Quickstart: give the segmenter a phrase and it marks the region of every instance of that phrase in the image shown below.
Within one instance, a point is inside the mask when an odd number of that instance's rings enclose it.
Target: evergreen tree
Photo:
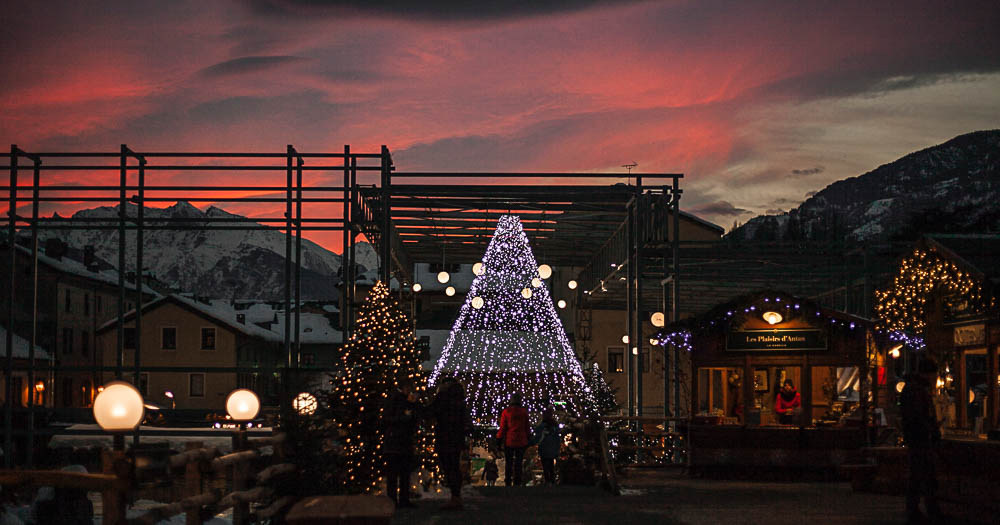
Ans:
[[[430,385],[436,384],[444,375],[454,376],[466,385],[469,406],[474,420],[494,425],[512,393],[521,393],[530,412],[537,413],[557,402],[562,402],[570,414],[581,414],[594,412],[594,399],[586,383],[581,366],[564,330],[518,217],[509,215],[501,217],[482,262],[482,268],[473,283],[430,379]]]
[[[380,446],[382,441],[380,414],[391,391],[398,385],[408,383],[415,385],[418,391],[423,390],[422,382],[418,381],[421,363],[410,321],[391,296],[388,288],[383,282],[377,282],[358,311],[356,327],[343,349],[340,358],[340,376],[333,378],[331,400],[333,416],[343,448],[344,469],[343,480],[346,492],[369,492],[376,488],[380,479],[381,463]]]
[[[606,415],[616,411],[620,407],[615,396],[616,390],[609,385],[606,381],[603,373],[598,364],[595,362],[585,369],[585,374],[586,382],[595,399],[595,403],[596,409],[599,414]]]

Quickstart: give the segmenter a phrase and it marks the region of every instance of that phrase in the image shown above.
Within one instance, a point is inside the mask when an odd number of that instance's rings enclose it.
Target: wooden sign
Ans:
[[[974,325],[957,326],[953,328],[954,345],[959,347],[964,346],[985,345],[985,324],[976,324]]]
[[[761,330],[745,330],[730,332],[727,336],[726,351],[786,351],[827,350],[827,341],[825,335],[819,329],[765,329]]]

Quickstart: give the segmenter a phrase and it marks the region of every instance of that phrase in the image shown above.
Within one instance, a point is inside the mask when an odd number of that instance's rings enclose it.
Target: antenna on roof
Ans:
[[[627,163],[622,165],[621,167],[626,168],[628,171],[627,181],[628,185],[631,185],[631,171],[632,169],[637,167],[638,165],[639,164],[635,161],[630,162],[632,163]]]

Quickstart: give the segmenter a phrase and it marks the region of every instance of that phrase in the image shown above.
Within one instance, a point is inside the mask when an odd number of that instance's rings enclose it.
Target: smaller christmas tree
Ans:
[[[421,361],[419,353],[415,346],[411,323],[390,294],[387,285],[378,281],[359,310],[355,330],[341,352],[339,376],[332,378],[333,389],[330,400],[343,450],[345,492],[369,492],[377,488],[380,479],[381,465],[380,449],[382,440],[380,416],[389,394],[400,384],[410,383],[419,391],[423,390],[422,382],[418,381]]]
[[[619,407],[615,394],[615,390],[606,382],[603,372],[595,361],[591,366],[584,369],[584,374],[586,383],[595,399],[595,408],[598,413],[604,415],[609,414],[616,411]]]

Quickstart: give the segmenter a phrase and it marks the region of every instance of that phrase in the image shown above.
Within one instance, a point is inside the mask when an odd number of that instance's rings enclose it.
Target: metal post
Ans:
[[[302,244],[302,224],[301,220],[302,206],[302,168],[304,161],[302,157],[298,156],[297,160],[296,181],[296,208],[295,215],[296,219],[295,248],[295,258],[296,262],[294,275],[295,285],[295,312],[294,327],[295,331],[294,348],[294,363],[296,368],[300,366],[301,354],[300,329],[301,293]]]
[[[123,377],[124,357],[125,291],[125,277],[126,267],[125,253],[126,249],[125,224],[127,213],[126,189],[127,183],[127,155],[128,149],[125,144],[121,144],[120,155],[119,207],[118,224],[118,303],[117,351],[115,377],[118,381]]]
[[[348,287],[349,292],[347,305],[348,313],[348,328],[345,332],[345,337],[348,337],[353,330],[353,313],[356,290],[356,280],[357,276],[356,267],[356,222],[354,221],[355,201],[358,197],[357,182],[357,157],[353,155],[351,159],[350,182],[350,195],[349,212],[351,224],[351,228],[348,252],[348,258],[349,262],[348,267],[349,274]]]
[[[4,443],[4,466],[9,469],[12,465],[12,459],[14,455],[13,444],[13,379],[12,375],[13,361],[13,338],[15,322],[15,287],[17,282],[16,263],[16,245],[15,241],[17,213],[17,182],[18,178],[17,167],[19,149],[12,143],[10,155],[9,210],[8,234],[7,245],[8,243],[10,268],[9,281],[8,317],[5,346],[6,350],[5,371]]]
[[[38,245],[39,188],[41,159],[35,156],[34,163],[32,190],[32,213],[31,232],[32,262],[31,270],[32,280],[31,287],[32,313],[31,330],[29,336],[29,364],[27,385],[28,389],[28,412],[26,462],[26,467],[30,469],[33,465],[35,405],[34,400],[36,393],[35,386],[35,349],[37,341],[37,309],[38,269],[37,265]]]
[[[284,329],[283,346],[286,358],[286,368],[292,368],[291,339],[290,335],[291,313],[291,282],[292,270],[291,266],[292,250],[292,210],[293,194],[293,155],[295,151],[292,145],[287,145],[286,152],[286,210],[285,214],[286,222],[284,280]],[[283,383],[287,384],[287,369]]]
[[[389,157],[389,150],[385,145],[381,145],[381,154],[382,170],[381,168],[382,182],[383,212],[381,230],[380,257],[381,261],[380,274],[380,278],[386,287],[390,287],[391,251],[391,240],[390,236],[391,222],[391,161]]]
[[[143,281],[142,277],[144,262],[143,246],[144,242],[144,196],[145,171],[146,159],[136,155],[139,164],[138,175],[136,242],[135,281],[135,330],[136,336],[134,354],[134,384],[138,389],[140,385],[141,371],[142,313],[143,297],[142,291]],[[133,445],[138,446],[140,438],[140,425],[137,425],[133,434]]]
[[[673,412],[670,408],[670,376],[671,368],[670,363],[671,359],[668,346],[664,343],[663,349],[663,360],[664,364],[663,375],[663,414],[664,418],[668,418],[672,416]],[[663,247],[662,260],[663,279],[661,282],[661,311],[665,317],[668,313],[668,294],[670,283],[671,282],[669,270],[669,243],[664,243]],[[666,205],[663,216],[666,219],[669,215],[669,202],[664,198],[666,195],[666,187],[664,187],[663,196],[659,202]],[[666,220],[661,223],[664,225],[663,234],[664,240],[672,242],[670,230],[666,228]],[[674,366],[678,366],[675,361]]]
[[[635,211],[635,226],[633,234],[635,239],[634,270],[635,296],[635,325],[636,339],[635,344],[638,351],[637,359],[639,363],[637,377],[636,395],[637,399],[637,416],[643,416],[643,384],[644,362],[643,358],[644,338],[642,327],[644,319],[642,307],[642,250],[644,227],[646,216],[642,193],[642,176],[638,174],[636,178]],[[639,426],[641,437],[641,422]]]
[[[679,187],[679,178],[673,178],[672,196],[673,210],[673,236],[671,245],[672,253],[672,264],[671,301],[672,305],[671,318],[672,326],[680,321],[679,288],[679,274],[680,220],[679,201],[681,197],[681,191]],[[673,347],[674,365],[674,402],[676,407],[675,416],[680,416],[680,350],[676,343]]]
[[[633,222],[634,202],[627,204],[626,235],[625,241],[626,249],[626,329],[627,341],[625,351],[628,362],[628,401],[629,417],[636,416],[635,404],[636,368],[637,358],[632,351],[632,347],[635,343],[632,319],[633,315],[632,308],[632,285],[634,265],[632,264],[633,244],[633,232],[634,226]]]
[[[344,229],[342,235],[341,270],[341,321],[342,341],[345,345],[347,341],[347,328],[349,320],[347,316],[347,292],[348,276],[347,272],[348,268],[347,264],[348,260],[348,245],[353,226],[350,221],[349,211],[350,201],[350,145],[344,145],[344,167],[343,172],[344,180],[343,185],[344,185],[342,209]]]

